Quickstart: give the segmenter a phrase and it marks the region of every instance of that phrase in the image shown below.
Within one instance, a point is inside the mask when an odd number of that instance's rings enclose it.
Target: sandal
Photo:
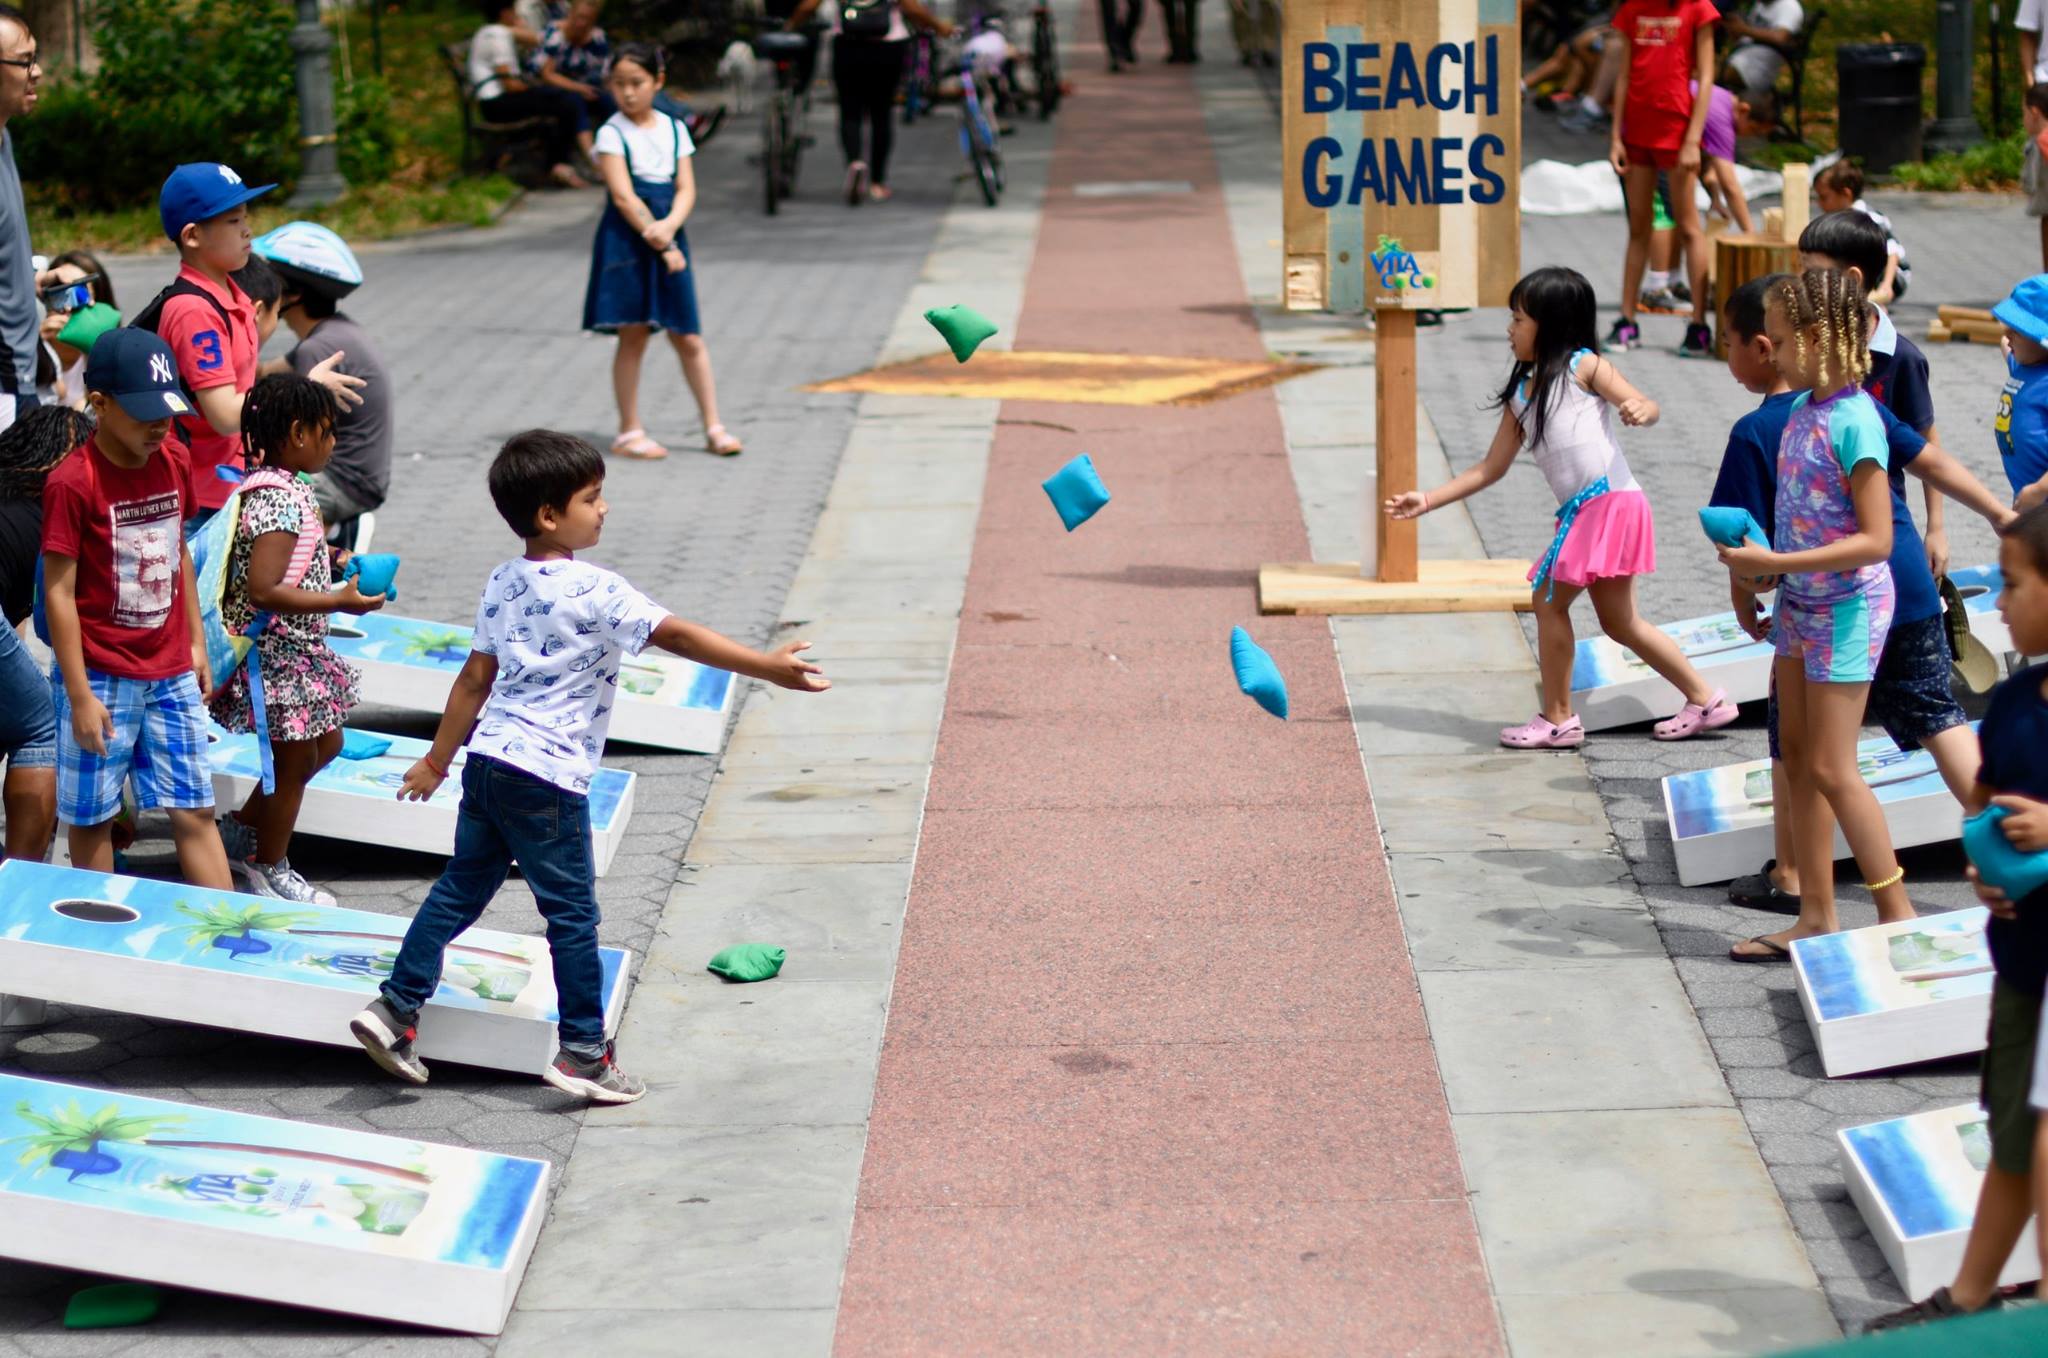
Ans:
[[[744,443],[733,435],[721,424],[713,424],[706,427],[705,432],[708,452],[722,456],[734,456],[744,451]]]
[[[1797,914],[1800,907],[1800,895],[1784,891],[1772,876],[1778,860],[1770,859],[1759,873],[1735,879],[1727,889],[1727,898],[1732,905],[1784,914]]]
[[[1561,724],[1553,724],[1539,712],[1527,723],[1520,726],[1503,728],[1499,737],[1502,745],[1522,749],[1564,749],[1581,747],[1586,740],[1580,716],[1575,714]]]
[[[864,161],[854,161],[849,164],[846,176],[845,193],[846,201],[849,206],[857,207],[866,199],[869,182],[869,169]]]
[[[620,433],[611,443],[610,450],[615,455],[636,460],[658,460],[669,456],[669,450],[652,440],[643,429],[637,428]]]
[[[1704,731],[1717,729],[1735,721],[1740,715],[1739,707],[1727,699],[1724,691],[1717,689],[1705,706],[1687,703],[1672,717],[1652,727],[1653,738],[1662,741],[1674,741],[1684,739]]]
[[[1743,953],[1731,948],[1728,955],[1732,961],[1750,964],[1768,964],[1789,962],[1791,956],[1789,947],[1775,942],[1768,935],[1757,935],[1746,941],[1751,944],[1760,945],[1769,951],[1762,953]]]

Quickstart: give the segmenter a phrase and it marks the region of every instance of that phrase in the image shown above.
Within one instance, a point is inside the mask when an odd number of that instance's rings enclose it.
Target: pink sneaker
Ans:
[[[1690,703],[1685,704],[1676,715],[1652,727],[1653,738],[1662,741],[1675,741],[1690,737],[1702,731],[1718,729],[1734,721],[1740,715],[1738,706],[1726,698],[1724,690],[1717,690],[1704,708]]]
[[[1553,724],[1539,712],[1527,723],[1520,726],[1502,728],[1499,739],[1504,746],[1526,749],[1558,749],[1577,748],[1585,743],[1585,735],[1580,717],[1575,714],[1561,724]]]

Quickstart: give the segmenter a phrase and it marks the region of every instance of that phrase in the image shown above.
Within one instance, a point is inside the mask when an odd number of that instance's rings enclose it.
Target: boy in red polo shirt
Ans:
[[[85,384],[98,427],[48,477],[43,494],[43,551],[46,613],[61,680],[55,687],[58,740],[57,800],[74,864],[104,872],[113,870],[112,828],[127,780],[133,776],[140,806],[167,808],[183,875],[195,886],[234,890],[215,822],[202,691],[210,685],[191,560],[180,534],[191,480],[187,453],[169,439],[173,418],[188,413],[170,351],[159,336],[119,327],[98,338],[87,360]]]
[[[184,421],[191,452],[191,515],[202,522],[225,504],[235,485],[215,472],[218,465],[241,471],[240,415],[243,399],[256,380],[261,342],[254,305],[231,275],[249,262],[252,237],[247,204],[276,186],[247,187],[231,167],[213,162],[177,166],[160,189],[160,216],[165,233],[178,247],[182,261],[176,280],[135,323],[162,336],[174,355],[179,376],[198,413]],[[344,409],[360,401],[354,391],[363,381],[337,371],[340,353],[306,375],[329,389]]]

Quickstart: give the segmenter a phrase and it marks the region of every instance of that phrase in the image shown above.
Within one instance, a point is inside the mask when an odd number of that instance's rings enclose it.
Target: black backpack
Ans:
[[[177,296],[197,296],[206,301],[220,317],[223,329],[223,344],[226,344],[226,332],[232,323],[228,311],[215,295],[181,275],[156,295],[129,323],[131,327],[157,334],[163,311],[168,301]],[[187,403],[196,414],[199,409],[195,394],[185,383],[180,372],[180,387]],[[190,437],[184,419],[174,419],[174,426],[180,439],[190,444]]]
[[[894,0],[838,0],[841,6],[840,31],[842,35],[857,39],[880,40],[887,38],[891,27]]]

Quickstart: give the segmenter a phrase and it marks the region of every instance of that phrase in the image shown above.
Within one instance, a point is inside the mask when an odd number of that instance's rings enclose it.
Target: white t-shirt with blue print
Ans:
[[[586,795],[599,762],[618,688],[622,657],[639,655],[668,613],[615,573],[595,565],[568,559],[537,561],[517,557],[495,568],[483,588],[472,649],[498,658],[498,673],[468,745],[469,751],[506,763],[564,790]]]

